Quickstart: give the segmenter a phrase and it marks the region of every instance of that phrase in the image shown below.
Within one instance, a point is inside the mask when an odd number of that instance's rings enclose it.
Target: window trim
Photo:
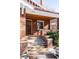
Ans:
[[[42,22],[43,24],[43,29],[44,29],[44,21],[42,20],[37,20],[37,23],[40,22]],[[37,29],[38,30],[43,30],[41,29],[39,28],[37,24]]]

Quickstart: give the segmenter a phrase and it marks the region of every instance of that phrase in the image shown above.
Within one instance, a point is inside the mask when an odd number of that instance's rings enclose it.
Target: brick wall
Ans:
[[[32,33],[33,35],[37,35],[37,21],[35,20],[36,21],[32,21]]]
[[[44,29],[47,30],[51,27],[49,26],[50,24],[50,20],[46,20],[45,22],[44,20]]]
[[[37,20],[33,21],[32,22],[32,34],[36,36],[37,34],[40,35],[36,32],[38,32],[37,29]],[[45,19],[44,24],[44,31],[49,29],[50,21],[51,20],[47,20],[47,22]]]
[[[20,19],[20,38],[24,37],[26,34],[26,24],[25,20],[27,20],[25,18],[21,16]]]

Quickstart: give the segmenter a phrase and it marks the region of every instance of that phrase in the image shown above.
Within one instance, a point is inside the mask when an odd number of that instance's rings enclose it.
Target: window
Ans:
[[[37,20],[37,28],[38,30],[43,29],[44,25],[44,21],[40,20]]]

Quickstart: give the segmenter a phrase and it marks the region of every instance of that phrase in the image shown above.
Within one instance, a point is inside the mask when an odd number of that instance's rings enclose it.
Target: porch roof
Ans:
[[[49,17],[54,17],[59,18],[59,14],[57,13],[47,11],[39,10],[31,10],[28,8],[26,8],[26,13],[31,14],[44,16]]]
[[[41,15],[29,14],[27,12],[26,17],[28,19],[39,20],[50,20],[55,18],[55,17],[43,16]]]

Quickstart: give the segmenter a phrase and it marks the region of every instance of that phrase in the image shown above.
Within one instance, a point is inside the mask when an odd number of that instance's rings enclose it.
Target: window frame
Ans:
[[[38,22],[42,22],[43,24],[43,28],[42,29],[38,27],[38,23],[37,26],[37,30],[41,30],[44,29],[44,22],[43,20],[37,20],[37,24]]]

